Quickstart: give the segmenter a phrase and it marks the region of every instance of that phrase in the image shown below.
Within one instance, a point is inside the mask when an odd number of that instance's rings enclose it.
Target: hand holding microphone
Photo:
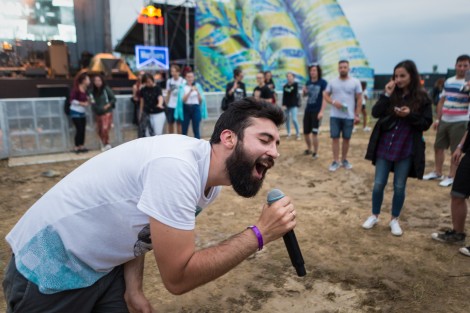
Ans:
[[[301,277],[306,275],[303,258],[293,229],[284,234],[283,238],[290,258],[293,266],[296,270],[298,276]],[[272,189],[267,196],[267,203],[270,207],[274,203],[284,198],[285,196],[282,191],[276,189]],[[288,213],[292,215],[292,223],[295,219],[295,212],[293,209]]]

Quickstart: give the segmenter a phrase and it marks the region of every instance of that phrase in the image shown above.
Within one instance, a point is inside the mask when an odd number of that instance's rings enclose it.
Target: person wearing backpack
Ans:
[[[102,75],[96,75],[93,79],[92,93],[95,101],[91,106],[92,110],[95,115],[95,119],[97,128],[98,135],[101,141],[101,150],[104,151],[111,149],[111,146],[109,142],[109,134],[113,120],[112,110],[115,108],[116,99],[110,87],[106,83]]]

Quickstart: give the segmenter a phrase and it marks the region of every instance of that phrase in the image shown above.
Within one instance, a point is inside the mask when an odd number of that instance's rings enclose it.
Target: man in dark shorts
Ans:
[[[452,187],[451,194],[451,212],[453,229],[445,232],[432,234],[432,238],[440,242],[451,243],[464,244],[466,239],[465,228],[465,224],[467,213],[467,208],[466,199],[468,199],[470,195],[470,137],[468,133],[470,129],[470,121],[467,126],[467,130],[452,156],[453,160],[458,166]],[[460,248],[459,252],[467,256],[470,256],[470,246]],[[465,153],[464,157],[461,160],[462,153]]]
[[[311,154],[314,159],[318,158],[318,133],[321,119],[322,119],[325,106],[323,99],[323,92],[327,86],[327,82],[322,77],[322,72],[321,67],[317,64],[313,64],[309,66],[309,74],[310,78],[306,83],[303,89],[303,97],[308,96],[303,121],[304,135],[307,148],[304,153],[306,156]]]

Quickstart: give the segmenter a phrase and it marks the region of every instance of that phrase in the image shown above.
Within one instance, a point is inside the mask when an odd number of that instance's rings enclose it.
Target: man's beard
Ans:
[[[253,177],[253,170],[256,165],[262,162],[270,164],[270,167],[274,165],[274,161],[272,157],[259,158],[255,160],[251,160],[247,154],[243,151],[243,145],[240,141],[236,146],[234,151],[230,157],[226,161],[226,166],[231,184],[236,193],[241,196],[249,198],[255,196],[261,188],[264,180],[264,175],[268,169],[265,168],[262,179],[260,179]]]

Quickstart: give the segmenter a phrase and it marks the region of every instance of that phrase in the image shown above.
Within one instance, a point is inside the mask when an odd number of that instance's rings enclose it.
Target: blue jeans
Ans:
[[[409,158],[399,161],[389,161],[381,158],[377,158],[375,166],[376,166],[374,185],[372,195],[372,213],[376,215],[380,214],[381,206],[383,201],[384,189],[387,183],[389,174],[393,165],[394,169],[394,182],[393,180],[394,191],[392,203],[392,217],[399,217],[402,208],[405,200],[405,192],[408,175],[412,162],[412,157],[407,157]]]
[[[201,112],[200,105],[190,105],[184,104],[183,110],[184,114],[184,118],[182,124],[182,133],[183,135],[187,135],[189,126],[189,123],[192,122],[192,128],[194,135],[194,137],[200,139],[200,132]]]
[[[294,106],[295,107],[290,107],[286,108],[285,112],[286,118],[286,122],[287,134],[289,135],[291,134],[290,127],[290,119],[292,118],[293,123],[295,128],[296,133],[296,137],[300,135],[299,130],[299,125],[297,117],[298,109],[298,107]]]

